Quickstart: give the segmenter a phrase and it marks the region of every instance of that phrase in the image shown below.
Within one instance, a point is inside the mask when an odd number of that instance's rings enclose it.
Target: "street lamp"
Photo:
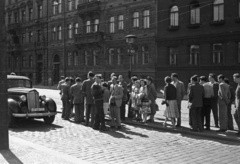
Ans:
[[[135,50],[133,46],[137,37],[134,35],[127,35],[126,37],[125,35],[126,41],[126,42],[129,46],[128,51],[128,53],[130,57],[130,67],[129,74],[129,78],[131,78],[132,68],[132,57],[135,53]]]

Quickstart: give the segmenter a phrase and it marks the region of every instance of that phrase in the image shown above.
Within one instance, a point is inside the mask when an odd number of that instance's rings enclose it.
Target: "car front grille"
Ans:
[[[39,108],[39,93],[37,91],[33,90],[34,91],[30,91],[27,95],[28,109],[31,110],[33,108]]]

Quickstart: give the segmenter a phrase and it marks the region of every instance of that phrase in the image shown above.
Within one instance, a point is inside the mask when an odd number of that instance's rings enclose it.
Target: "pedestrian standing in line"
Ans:
[[[151,101],[150,109],[151,107],[150,120],[149,118],[148,122],[154,122],[154,117],[156,113],[156,106],[157,92],[153,83],[153,81],[152,77],[148,76],[146,79],[147,83],[147,96]]]
[[[94,121],[93,125],[93,129],[98,130],[104,131],[108,130],[105,125],[104,113],[103,106],[103,99],[104,91],[101,82],[102,76],[100,74],[96,74],[94,78],[95,78],[95,82],[92,84],[91,89],[92,94],[94,101],[96,110],[95,113]]]
[[[142,104],[141,101],[141,95],[143,95],[139,92],[140,90],[140,81],[138,80],[136,81],[135,82],[135,86],[132,92],[130,97],[132,104],[131,103],[131,108],[133,111],[133,115],[134,115],[133,119],[137,121],[141,121],[142,120],[141,115],[139,112],[141,104]]]
[[[104,114],[106,115],[110,114],[109,104],[110,92],[108,88],[108,84],[105,82],[102,84],[104,93],[103,96],[103,102]]]
[[[228,109],[227,109],[229,102],[230,104],[231,94],[229,88],[229,86],[225,83],[224,78],[224,77],[221,73],[218,77],[219,86],[218,97],[218,104],[219,114],[220,130],[216,131],[219,132],[226,132],[228,129]]]
[[[70,79],[67,77],[65,80],[65,84],[64,82],[61,86],[61,98],[63,106],[62,117],[65,120],[69,120],[71,110],[70,105],[70,101],[71,97],[70,92]]]
[[[71,113],[70,114],[70,118],[73,118],[74,116],[74,112],[75,114],[74,109],[73,99],[72,94],[71,96],[70,94],[71,98],[70,101],[71,99],[70,103]],[[73,84],[74,86],[74,79],[71,75],[70,80],[70,89]]]
[[[164,127],[166,127],[166,125],[168,118],[170,118],[172,122],[172,127],[175,128],[175,126],[176,120],[174,120],[180,116],[179,113],[177,101],[177,91],[175,86],[171,84],[171,78],[168,76],[164,78],[166,85],[164,88],[164,100],[162,104],[166,104],[166,108],[164,112],[165,120],[165,122],[163,124]]]
[[[122,103],[123,91],[122,87],[117,84],[117,78],[118,77],[114,76],[112,78],[112,83],[110,87],[110,97],[109,101],[110,107],[111,123],[111,128],[114,128],[121,129],[121,123],[120,112],[120,108]]]
[[[139,92],[145,94],[147,94],[147,83],[145,79],[140,79],[140,88]]]
[[[187,96],[189,96],[190,90],[190,86],[193,84],[190,77],[187,90]],[[189,107],[189,125],[192,129],[192,124],[191,115],[191,111]],[[194,75],[197,76],[199,75]],[[189,100],[189,97],[188,98]]]
[[[214,96],[211,99],[211,109],[212,111],[215,124],[215,127],[218,128],[219,128],[219,116],[218,112],[219,114],[218,109],[218,94],[219,86],[218,82],[215,81],[216,77],[216,75],[212,73],[210,73],[209,76],[209,83],[212,87],[214,92]]]
[[[204,127],[204,125],[206,126],[205,130],[210,130],[210,121],[211,105],[211,99],[214,95],[213,89],[209,83],[207,82],[207,78],[205,76],[201,76],[200,79],[200,83],[204,88],[204,95],[203,102],[202,115],[201,115],[203,127]],[[205,122],[204,124],[204,120],[205,118]]]
[[[109,90],[112,83],[112,77],[117,75],[115,73],[111,73],[110,78],[110,80],[108,82],[108,86]]]
[[[59,82],[57,86],[57,89],[61,91],[59,93],[60,95],[61,98],[61,93],[62,95],[61,90],[61,86],[64,82],[65,84],[65,77],[63,76],[61,76],[61,80]],[[63,108],[63,103],[62,105],[62,110]]]
[[[138,80],[136,76],[132,76],[134,77],[131,77],[131,82],[127,85],[128,93],[128,118],[131,118],[132,119],[134,115],[134,111],[132,109],[132,105],[131,96],[133,89],[134,87],[135,89],[135,81],[137,81]]]
[[[177,123],[176,127],[180,127],[181,125],[181,101],[183,100],[185,93],[185,87],[183,82],[178,79],[178,77],[177,73],[172,73],[171,76],[172,81],[171,85],[172,84],[176,87],[177,93],[177,102],[179,113],[179,118],[177,119]]]
[[[235,93],[233,88],[230,84],[230,82],[228,78],[224,78],[225,83],[229,86],[229,89],[231,94],[230,103],[229,102],[227,109],[228,107],[228,130],[234,130],[233,121],[232,112],[231,114],[232,108],[232,104],[234,104],[235,100]]]
[[[118,85],[122,87],[123,89],[123,93],[122,104],[120,108],[120,111],[121,121],[124,121],[125,119],[126,108],[126,104],[128,99],[127,94],[127,84],[125,80],[124,79],[123,75],[119,75],[118,78]]]
[[[142,123],[146,124],[147,120],[147,117],[150,112],[151,114],[151,107],[150,109],[151,102],[150,98],[149,100],[145,93],[141,93],[143,96],[141,100],[141,104],[140,111],[139,111],[142,116]]]
[[[236,109],[234,115],[235,120],[238,127],[238,131],[237,135],[240,135],[240,75],[239,73],[235,73],[233,76],[234,82],[236,82],[238,85],[235,92],[235,105]]]
[[[201,133],[203,130],[201,118],[201,113],[203,105],[204,91],[204,90],[203,86],[200,85],[198,81],[198,77],[196,76],[192,76],[191,78],[192,84],[189,89],[189,96],[188,94],[189,99],[188,106],[191,111],[191,117],[192,127],[191,131],[196,132],[200,131]]]
[[[85,114],[86,116],[86,120],[85,125],[88,126],[89,126],[89,122],[90,116],[91,114],[91,120],[90,125],[92,128],[94,119],[95,106],[93,98],[91,91],[91,88],[92,84],[96,81],[92,78],[94,78],[94,76],[93,72],[90,71],[88,74],[88,79],[83,82],[82,88],[83,94],[85,97],[85,102],[86,110]]]
[[[75,114],[74,118],[74,122],[79,123],[84,122],[84,101],[82,91],[82,83],[81,83],[82,81],[80,77],[77,77],[75,80],[76,83],[70,87],[70,92],[72,96],[73,100],[72,101],[74,106]]]

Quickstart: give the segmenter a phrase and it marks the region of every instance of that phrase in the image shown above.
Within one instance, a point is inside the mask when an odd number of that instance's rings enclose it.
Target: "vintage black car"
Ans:
[[[30,79],[24,76],[10,75],[7,76],[8,84],[8,99],[9,121],[9,127],[13,127],[15,126],[18,119],[23,118],[31,119],[34,118],[39,118],[43,119],[46,124],[52,124],[55,118],[57,108],[54,100],[43,95],[40,96],[38,91],[37,90],[32,88],[32,83]]]

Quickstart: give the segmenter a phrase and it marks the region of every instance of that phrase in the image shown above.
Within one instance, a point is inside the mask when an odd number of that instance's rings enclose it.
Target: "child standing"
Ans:
[[[148,114],[151,113],[151,107],[150,109],[151,100],[149,99],[148,98],[145,94],[141,100],[141,104],[140,111],[139,111],[142,116],[142,122],[145,123],[146,123]]]

